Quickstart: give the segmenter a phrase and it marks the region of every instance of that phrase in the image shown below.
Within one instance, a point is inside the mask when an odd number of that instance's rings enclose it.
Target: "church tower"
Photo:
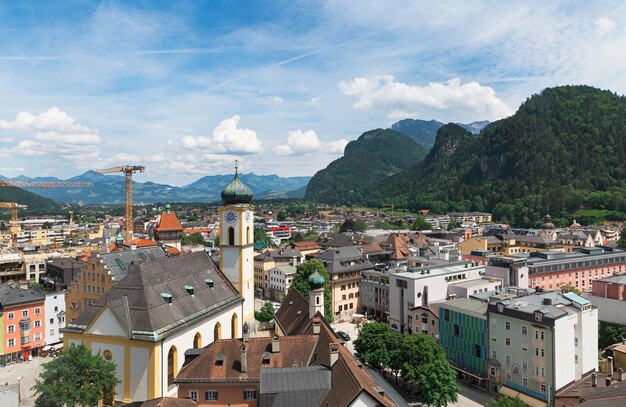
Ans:
[[[254,271],[253,267],[254,233],[254,207],[250,204],[252,199],[252,190],[239,179],[236,165],[236,173],[230,184],[225,187],[221,194],[224,206],[219,209],[220,225],[220,269],[244,298],[242,322],[254,320]]]

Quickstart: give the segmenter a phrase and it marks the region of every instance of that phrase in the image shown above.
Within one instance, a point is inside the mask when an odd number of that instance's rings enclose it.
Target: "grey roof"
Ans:
[[[439,303],[439,307],[464,312],[468,312],[481,315],[486,316],[487,311],[488,307],[488,303],[480,300],[468,298],[461,298],[457,299],[451,300],[445,302]]]
[[[165,258],[166,254],[162,248],[158,246],[154,246],[152,247],[139,248],[135,250],[131,250],[117,251],[98,255],[99,259],[103,260],[105,267],[114,280],[120,280],[125,277],[128,272],[128,270],[133,262],[137,263],[144,260],[149,260],[161,258]]]
[[[616,274],[610,277],[604,278],[595,281],[597,281],[605,282],[623,285],[626,285],[626,274]]]
[[[390,385],[380,373],[374,369],[373,369],[368,366],[364,365],[367,370],[374,379],[378,384],[386,393],[398,407],[408,407],[410,406],[400,394],[396,391],[394,387]]]
[[[305,367],[279,368],[267,368],[261,369],[260,384],[260,407],[289,407],[293,406],[306,407],[319,407],[326,397],[331,388],[331,370],[323,366],[309,366]]]
[[[570,305],[573,303],[558,292],[546,292],[544,293],[536,294],[500,301],[505,304],[505,308],[527,313],[531,314],[537,311],[542,312],[544,316],[554,319],[567,315],[566,309],[561,307],[557,307],[557,305]],[[544,299],[551,299],[551,304],[549,305],[544,303]]]
[[[21,288],[18,283],[12,281],[0,285],[0,310],[3,310],[7,307],[15,306],[21,304],[36,302],[43,302],[45,299],[45,295],[33,288]]]
[[[142,340],[155,341],[198,321],[242,301],[242,297],[216,266],[204,251],[181,256],[142,261],[131,266],[126,276],[115,285],[96,303],[80,314],[76,321],[67,325],[65,329],[69,332],[82,332],[94,319],[106,304],[112,312],[120,324],[132,338]],[[171,303],[165,302],[162,292],[171,295]],[[193,286],[194,290],[193,295],[188,294],[185,285]],[[206,279],[213,280],[213,289],[208,286]]]
[[[320,255],[318,259],[323,262],[329,274],[336,274],[354,271],[360,271],[374,268],[374,266],[361,252],[358,247],[350,246],[345,246],[327,250]]]

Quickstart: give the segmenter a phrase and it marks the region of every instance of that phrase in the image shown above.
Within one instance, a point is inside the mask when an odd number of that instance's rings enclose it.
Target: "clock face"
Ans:
[[[237,218],[237,214],[234,212],[230,211],[226,213],[225,218],[225,219],[227,223],[232,223],[236,222]]]

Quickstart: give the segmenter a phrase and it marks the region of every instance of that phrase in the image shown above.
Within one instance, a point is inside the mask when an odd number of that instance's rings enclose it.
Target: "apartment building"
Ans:
[[[626,325],[626,274],[618,274],[613,276],[600,279],[592,282],[592,287],[591,292],[585,293],[585,297],[593,303],[598,308],[599,320],[622,325]]]
[[[297,272],[297,268],[290,265],[276,266],[268,271],[268,280],[267,282],[269,290],[269,298],[275,301],[282,302],[288,291],[291,285],[293,278]]]
[[[65,327],[66,321],[66,313],[65,309],[66,305],[65,300],[65,292],[54,292],[45,294],[45,301],[44,305],[45,309],[45,316],[47,321],[45,334],[45,345],[50,345],[59,343],[63,341],[63,336],[61,329]]]

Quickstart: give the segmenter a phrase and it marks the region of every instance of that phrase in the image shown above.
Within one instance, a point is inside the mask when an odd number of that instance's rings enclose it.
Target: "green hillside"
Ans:
[[[337,202],[351,204],[365,201],[369,195],[371,185],[413,165],[423,158],[426,154],[426,150],[409,137],[401,133],[391,130],[376,129],[363,134],[356,140],[349,142],[345,149],[344,156],[332,162],[327,168],[317,172],[309,182],[305,195],[306,199],[320,202],[333,203]]]
[[[54,201],[16,187],[0,187],[0,202],[14,202],[28,206],[27,212],[30,214],[48,214],[57,212],[60,208],[58,204]],[[7,219],[9,210],[3,209],[2,208],[0,217]]]
[[[435,144],[425,160],[400,173],[378,182],[361,203],[379,206],[390,200],[413,211],[425,208],[437,213],[453,210],[493,211],[496,218],[522,226],[536,226],[547,210],[562,223],[568,222],[576,211],[592,208],[610,211],[618,218],[626,213],[626,99],[611,92],[584,86],[565,86],[547,89],[524,102],[513,116],[491,124],[476,136],[451,123],[439,129]]]

